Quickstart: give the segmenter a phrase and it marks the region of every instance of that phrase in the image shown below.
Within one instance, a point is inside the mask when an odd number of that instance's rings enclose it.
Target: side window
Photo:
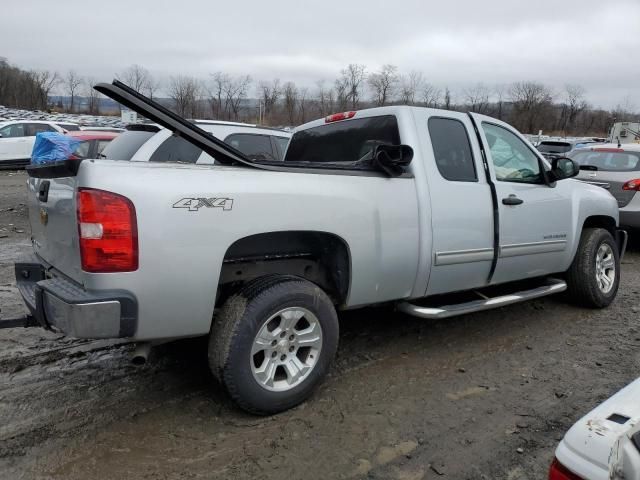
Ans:
[[[112,140],[99,140],[98,142],[96,154],[101,154],[102,152],[105,148],[110,142]]]
[[[275,141],[278,147],[279,151],[279,160],[283,160],[286,149],[289,142],[289,137],[272,136]]]
[[[149,160],[151,162],[169,162],[192,163],[196,163],[196,162],[203,151],[199,148],[180,137],[175,136],[171,136],[160,145],[151,156]]]
[[[537,184],[542,182],[539,159],[527,146],[520,138],[508,130],[502,127],[488,123],[483,122],[482,126],[487,142],[489,146],[497,180],[502,181]]]
[[[87,158],[89,155],[90,145],[91,141],[82,141],[73,153],[77,156],[81,158]]]
[[[266,135],[252,134],[230,134],[225,140],[225,142],[243,153],[252,160],[278,161],[277,155],[274,154],[272,147],[270,136]]]
[[[38,133],[43,132],[56,132],[57,130],[49,125],[43,124],[30,123],[26,125],[26,136],[34,136]]]
[[[2,138],[14,138],[21,137],[25,136],[24,131],[24,124],[14,124],[6,126],[0,129],[0,135],[2,135]]]
[[[469,140],[466,129],[463,123],[454,119],[447,118],[431,117],[428,122],[428,126],[436,163],[438,169],[441,175],[447,180],[454,181],[477,182],[477,174]]]

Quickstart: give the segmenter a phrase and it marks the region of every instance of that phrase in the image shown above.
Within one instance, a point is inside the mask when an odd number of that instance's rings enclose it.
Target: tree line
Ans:
[[[488,85],[480,83],[454,91],[447,86],[436,86],[420,71],[401,72],[397,66],[388,64],[370,72],[366,65],[353,63],[346,66],[334,80],[318,80],[313,87],[296,85],[293,81],[269,80],[255,80],[249,75],[233,75],[223,72],[215,72],[204,78],[181,74],[173,76],[162,82],[141,65],[132,65],[117,74],[117,78],[143,94],[162,102],[177,113],[185,117],[249,122],[277,126],[293,126],[336,112],[388,105],[410,105],[486,114],[508,122],[524,133],[543,132],[568,135],[604,135],[614,121],[636,120],[638,115],[627,98],[612,110],[596,109],[588,103],[586,90],[580,85],[568,84],[558,91],[538,81],[522,81],[505,84]],[[70,101],[57,107],[73,112],[80,110],[78,98],[83,97],[82,109],[92,114],[100,114],[99,94],[93,89],[94,79],[80,76],[73,69],[62,75],[55,72],[19,70],[0,57],[0,104],[31,109],[49,108],[48,98],[54,90],[64,93]]]

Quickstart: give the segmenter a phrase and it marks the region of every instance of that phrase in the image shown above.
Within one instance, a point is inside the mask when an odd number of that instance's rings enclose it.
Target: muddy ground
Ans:
[[[565,430],[590,409],[640,374],[640,249],[637,240],[624,260],[622,285],[616,302],[604,311],[577,309],[560,296],[438,322],[415,319],[386,309],[366,309],[342,314],[339,355],[329,377],[309,401],[291,411],[268,418],[252,417],[237,410],[213,380],[207,367],[204,342],[186,341],[158,347],[144,368],[129,365],[131,346],[102,341],[75,341],[38,329],[0,330],[0,477],[10,479],[187,479],[268,478],[311,479],[356,478],[385,479],[544,479],[556,445]],[[13,282],[12,262],[29,247],[23,172],[0,172],[0,305],[4,315],[18,314],[23,309]]]

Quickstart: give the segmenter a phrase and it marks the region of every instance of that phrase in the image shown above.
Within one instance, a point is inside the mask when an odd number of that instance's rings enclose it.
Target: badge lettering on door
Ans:
[[[233,203],[233,199],[227,198],[184,198],[173,204],[173,208],[184,208],[189,210],[187,211],[198,211],[201,207],[212,208],[221,208],[226,211],[228,210],[232,210]]]

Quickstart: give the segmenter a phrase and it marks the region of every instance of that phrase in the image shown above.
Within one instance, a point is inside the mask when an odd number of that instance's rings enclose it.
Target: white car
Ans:
[[[556,449],[555,458],[549,473],[549,480],[640,480],[640,378],[597,407],[572,426]]]
[[[194,163],[201,164],[213,164],[215,159],[197,147],[181,138],[173,135],[170,130],[152,125],[129,125],[127,130],[111,142],[102,153],[100,158],[137,161]],[[282,159],[292,133],[283,130],[241,123],[203,120],[192,121],[199,127],[240,151],[250,158],[256,160],[278,161]]]
[[[65,129],[54,122],[46,121],[24,120],[17,120],[0,123],[0,167],[17,167],[27,165],[30,161],[31,155],[35,141],[36,134],[40,132],[54,132],[65,133]]]

